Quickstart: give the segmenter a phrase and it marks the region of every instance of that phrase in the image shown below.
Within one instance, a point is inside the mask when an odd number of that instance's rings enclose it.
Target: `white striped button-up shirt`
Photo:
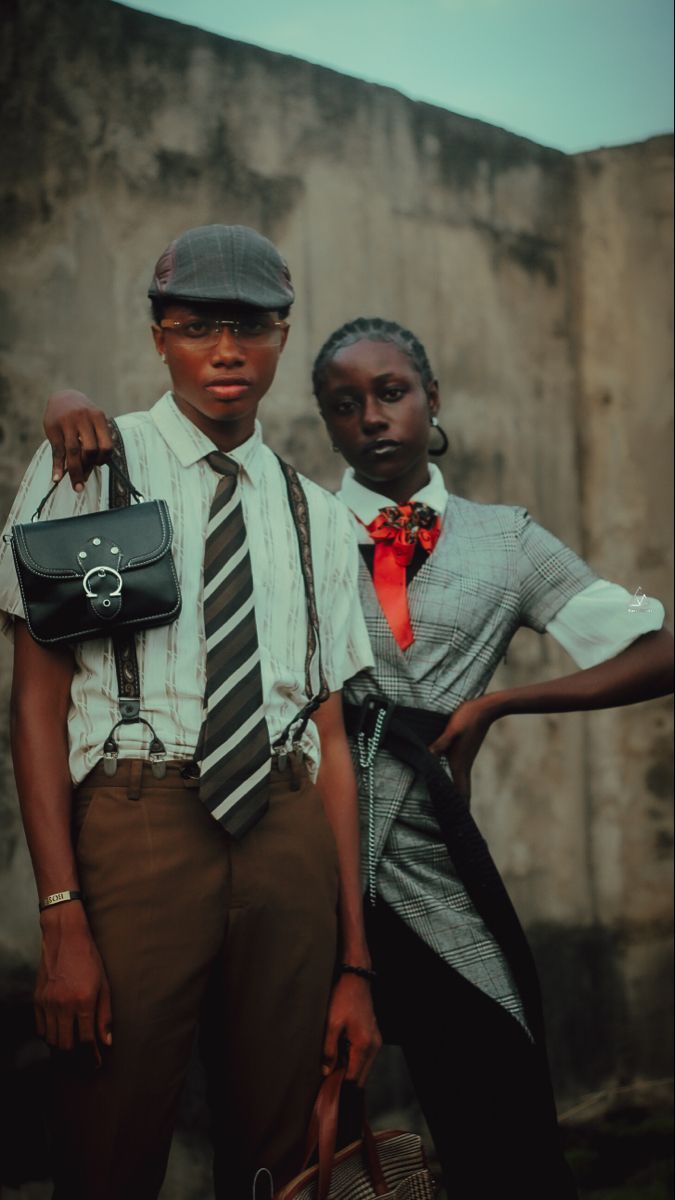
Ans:
[[[201,727],[205,677],[205,646],[203,620],[203,553],[210,506],[220,479],[204,459],[217,447],[177,409],[168,392],[150,410],[118,417],[127,455],[130,478],[147,499],[166,499],[174,528],[173,553],[182,593],[182,611],[175,623],[140,633],[136,639],[141,681],[141,710],[165,745],[170,761],[191,759]],[[263,442],[258,423],[252,437],[228,454],[240,464],[240,486],[252,568],[266,720],[273,741],[306,703],[305,686],[307,613],[297,540],[283,475],[274,454]],[[341,689],[344,681],[373,662],[357,591],[358,553],[349,513],[334,497],[303,477],[309,509],[315,583],[325,676],[331,691]],[[93,640],[73,646],[76,665],[69,718],[70,770],[74,782],[80,782],[102,757],[104,740],[118,716],[116,671],[110,640]],[[44,520],[107,508],[107,470],[94,470],[83,492],[76,495],[64,479],[41,515]],[[36,454],[24,478],[5,527],[28,521],[51,484],[51,452],[46,442]],[[10,546],[0,542],[0,605],[6,633],[24,613]],[[148,733],[143,725],[126,725],[117,730],[121,758],[147,755]],[[311,721],[303,738],[303,748],[314,771],[319,763],[319,738]]]

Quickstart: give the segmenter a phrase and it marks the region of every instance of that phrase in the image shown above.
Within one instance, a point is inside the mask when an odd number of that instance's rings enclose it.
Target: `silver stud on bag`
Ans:
[[[112,554],[118,554],[120,553],[119,549],[120,548],[115,545],[110,548],[111,555]]]
[[[87,558],[87,552],[83,550],[79,552],[78,553],[78,558],[83,560]]]
[[[96,537],[92,539],[92,544],[95,546],[99,546],[101,543],[101,539],[97,537]]]

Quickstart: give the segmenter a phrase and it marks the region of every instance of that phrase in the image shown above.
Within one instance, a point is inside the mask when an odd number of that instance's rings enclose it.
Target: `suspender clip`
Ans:
[[[115,775],[117,770],[118,750],[118,746],[111,732],[103,745],[103,766],[106,776],[111,777]]]
[[[162,741],[154,733],[149,750],[149,759],[153,776],[158,779],[165,778],[167,769],[166,760],[167,756],[165,747]]]
[[[280,749],[273,752],[274,759],[276,763],[276,769],[281,773],[285,771],[288,763],[288,752],[284,749]]]

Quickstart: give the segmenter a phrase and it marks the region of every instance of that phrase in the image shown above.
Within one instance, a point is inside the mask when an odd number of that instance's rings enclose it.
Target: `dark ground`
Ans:
[[[662,1092],[647,1098],[627,1095],[616,1099],[604,1114],[585,1119],[565,1120],[562,1125],[563,1144],[580,1189],[580,1200],[674,1200],[673,1133],[673,1107]],[[0,1128],[0,1200],[46,1200],[51,1191],[45,1181],[49,1174],[45,1129],[40,1113],[46,1090],[46,1050],[32,1035],[32,1008],[29,1004],[0,1006],[0,1106],[4,1114]],[[203,1100],[198,1085],[186,1096],[178,1140],[183,1146],[182,1170],[166,1192],[167,1200],[184,1200],[187,1195],[207,1200],[210,1188]],[[412,1097],[395,1056],[382,1054],[378,1092],[370,1109],[374,1127],[420,1128],[421,1114],[407,1107]],[[194,1171],[189,1171],[194,1188],[179,1180],[193,1158],[200,1160]],[[390,1110],[384,1099],[395,1103]]]
[[[674,1192],[673,1145],[673,1109],[654,1110],[646,1107],[625,1105],[587,1123],[563,1126],[563,1136],[566,1153],[579,1185],[581,1200],[671,1200]]]
[[[562,1133],[566,1155],[578,1182],[580,1200],[672,1200],[674,1192],[673,1145],[673,1109],[651,1110],[645,1107],[625,1106],[587,1122],[563,1127]],[[443,1191],[438,1200],[450,1200]]]

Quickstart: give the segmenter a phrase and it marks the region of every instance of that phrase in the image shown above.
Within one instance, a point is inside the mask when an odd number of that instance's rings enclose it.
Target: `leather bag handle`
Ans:
[[[318,1179],[317,1200],[328,1200],[334,1162],[341,1091],[346,1071],[344,1067],[340,1067],[327,1076],[319,1089],[310,1120],[303,1171],[307,1168],[312,1157],[318,1151]],[[376,1142],[367,1120],[365,1109],[365,1101],[362,1093],[361,1104],[361,1122],[365,1162],[375,1194],[379,1196],[387,1193],[388,1188],[382,1167]]]
[[[135,502],[142,502],[144,498],[142,494],[133,484],[119,464],[111,457],[107,464],[111,477],[117,478],[121,485]],[[31,517],[31,522],[38,521],[46,504],[65,477],[65,473],[59,480],[54,482],[40,502],[37,508]],[[129,500],[124,503],[128,504]]]

